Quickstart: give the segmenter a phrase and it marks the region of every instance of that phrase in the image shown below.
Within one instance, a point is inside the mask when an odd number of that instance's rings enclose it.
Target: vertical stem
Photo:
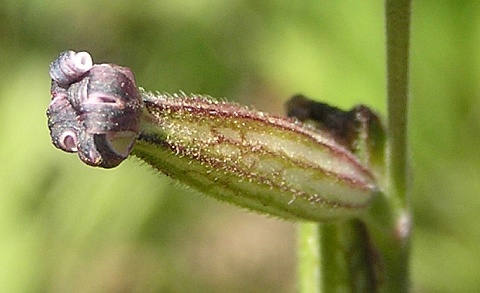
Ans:
[[[299,245],[298,288],[300,293],[339,292],[378,292],[379,285],[376,272],[377,268],[372,260],[372,253],[368,234],[364,223],[359,220],[354,219],[338,223],[327,223],[323,224],[309,223],[299,223]]]
[[[387,68],[388,122],[387,134],[388,148],[387,165],[390,184],[388,195],[396,198],[401,206],[405,207],[407,203],[408,165],[407,150],[407,132],[409,76],[409,48],[410,28],[411,0],[386,0],[385,4],[386,22],[387,52]]]
[[[347,255],[348,253],[346,248],[341,241],[342,225],[338,224],[324,224],[320,226],[321,244],[322,274],[323,287],[324,291],[322,292],[352,292],[350,290],[349,265]]]
[[[409,194],[408,137],[407,129],[409,97],[409,48],[411,13],[411,0],[385,0],[387,47],[387,71],[388,119],[387,138],[388,144],[387,163],[388,189],[386,190],[387,200],[392,207],[391,214],[394,223],[392,234],[380,236],[385,240],[377,243],[386,262],[386,276],[389,284],[395,284],[398,292],[407,292],[409,287],[409,260],[411,229],[411,219],[409,203]]]
[[[318,293],[322,292],[322,282],[321,265],[322,265],[320,253],[320,228],[321,224],[306,222],[308,223],[299,223],[298,228],[298,270],[297,268],[298,276],[298,292],[303,293]]]
[[[385,0],[387,51],[387,106],[388,110],[387,131],[387,185],[384,196],[379,196],[364,220],[367,225],[373,245],[377,250],[381,267],[380,277],[383,281],[380,287],[380,292],[409,292],[409,263],[411,228],[411,219],[409,203],[408,152],[408,139],[407,132],[409,88],[409,49],[411,6],[411,0]]]
[[[409,51],[411,0],[385,0],[385,7],[387,44],[387,85],[388,105],[387,154],[386,158],[387,172],[386,176],[388,183],[384,193],[378,195],[369,212],[359,221],[354,220],[339,224],[300,224],[299,292],[333,292],[338,290],[348,292],[409,292],[409,275],[410,229],[411,221],[408,194],[408,148],[407,131],[409,76]]]

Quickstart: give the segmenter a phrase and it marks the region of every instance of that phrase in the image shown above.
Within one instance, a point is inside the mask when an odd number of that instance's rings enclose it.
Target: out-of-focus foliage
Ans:
[[[345,108],[363,102],[385,113],[383,1],[224,1],[206,0],[132,1],[53,1],[0,0],[0,292],[293,292],[295,288],[295,260],[294,225],[219,204],[179,186],[133,159],[110,171],[85,167],[77,158],[54,149],[49,140],[44,113],[49,101],[48,64],[64,49],[88,50],[97,62],[111,62],[131,67],[139,84],[150,90],[204,93],[233,100],[277,113],[282,111],[282,103],[292,95],[299,92]],[[480,146],[480,1],[435,1],[414,1],[412,53],[411,151],[415,177],[413,199],[415,218],[412,269],[415,292],[478,292],[480,268],[480,156],[477,152]]]

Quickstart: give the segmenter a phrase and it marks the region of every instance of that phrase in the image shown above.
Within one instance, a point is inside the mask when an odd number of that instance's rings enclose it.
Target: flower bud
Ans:
[[[69,51],[61,54],[51,65],[50,72],[52,80],[51,93],[52,99],[47,112],[49,129],[53,144],[66,152],[77,152],[80,159],[88,165],[109,168],[115,167],[128,157],[131,152],[158,170],[208,195],[256,211],[288,219],[327,221],[353,217],[366,210],[377,191],[377,186],[373,175],[348,148],[338,140],[338,131],[327,131],[303,124],[295,119],[277,116],[253,110],[231,103],[217,101],[201,95],[184,95],[154,94],[138,90],[132,72],[127,68],[111,64],[94,65],[89,54]]]
[[[81,160],[89,165],[107,168],[115,167],[128,157],[133,146],[139,130],[140,117],[142,109],[142,102],[134,80],[133,73],[127,68],[109,64],[93,65],[89,54],[85,52],[79,53],[68,51],[63,53],[51,64],[50,73],[52,80],[51,94],[52,100],[47,111],[48,123],[53,144],[58,148],[68,152],[77,152]]]

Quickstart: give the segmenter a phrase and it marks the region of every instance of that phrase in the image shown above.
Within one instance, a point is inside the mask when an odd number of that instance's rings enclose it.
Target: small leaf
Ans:
[[[337,142],[343,145],[365,164],[378,180],[384,181],[385,177],[386,130],[378,114],[365,105],[358,105],[347,111],[307,98],[302,95],[296,95],[286,103],[287,113],[288,117],[294,117],[305,123],[312,124],[316,128],[329,133],[334,137]],[[381,186],[385,186],[384,182]]]

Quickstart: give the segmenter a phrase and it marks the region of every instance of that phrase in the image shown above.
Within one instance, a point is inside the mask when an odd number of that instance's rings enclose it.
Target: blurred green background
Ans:
[[[96,62],[111,62],[131,67],[140,85],[151,90],[208,94],[233,100],[267,111],[282,113],[282,103],[298,92],[346,108],[362,102],[385,114],[385,69],[383,1],[296,1],[218,0],[120,1],[0,0],[0,292],[295,292],[295,225],[221,204],[176,184],[135,159],[130,159],[114,170],[93,169],[84,165],[75,156],[58,151],[50,144],[45,113],[49,100],[48,64],[64,49],[88,50]],[[412,52],[411,151],[414,170],[413,197],[415,220],[412,266],[414,292],[480,292],[480,84],[480,1],[414,1]]]

